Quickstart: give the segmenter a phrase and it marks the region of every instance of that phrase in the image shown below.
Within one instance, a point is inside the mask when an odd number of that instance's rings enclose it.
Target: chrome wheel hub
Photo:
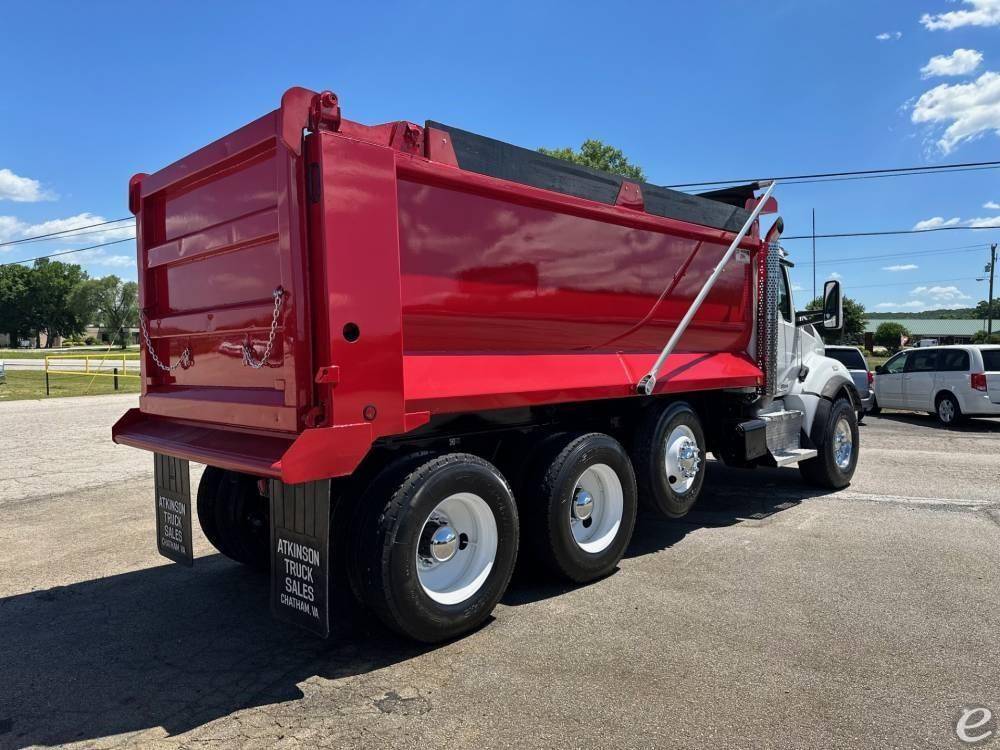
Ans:
[[[702,455],[693,431],[686,425],[679,425],[671,431],[666,441],[664,462],[667,480],[674,492],[682,494],[688,491],[693,485],[700,469],[702,462]]]
[[[572,512],[575,519],[582,521],[589,519],[592,515],[594,507],[594,500],[593,495],[581,487],[577,487],[574,494]]]
[[[845,418],[841,418],[836,425],[834,433],[834,457],[836,465],[842,470],[847,470],[850,465],[853,453],[853,438],[851,428],[849,423]]]
[[[447,523],[442,523],[435,529],[430,521],[425,527],[424,537],[426,541],[422,540],[420,552],[420,557],[426,562],[432,563],[437,562],[446,562],[454,557],[459,548],[460,541],[458,535]]]

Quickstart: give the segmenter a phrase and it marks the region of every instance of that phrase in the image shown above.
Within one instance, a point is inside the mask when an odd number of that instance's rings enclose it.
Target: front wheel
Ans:
[[[832,403],[824,399],[820,401],[813,423],[812,436],[818,455],[799,464],[800,471],[804,479],[811,484],[832,489],[840,489],[849,485],[857,465],[859,435],[855,410],[849,399],[841,398]]]
[[[452,638],[479,625],[489,616],[509,583],[518,550],[518,516],[510,488],[496,467],[473,455],[456,453],[437,457],[409,457],[383,471],[360,499],[360,523],[351,554],[351,577],[360,599],[391,629],[415,640],[431,643]]]

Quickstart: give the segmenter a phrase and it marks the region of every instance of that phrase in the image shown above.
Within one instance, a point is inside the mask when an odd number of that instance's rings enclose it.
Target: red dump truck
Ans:
[[[840,286],[829,282],[820,312],[795,313],[777,219],[763,233],[760,216],[777,211],[773,184],[754,184],[694,195],[628,180],[432,121],[368,126],[345,119],[336,95],[292,88],[278,109],[153,174],[135,174],[129,185],[129,207],[136,217],[143,356],[141,402],[113,426],[114,441],[154,452],[157,543],[161,554],[190,566],[194,511],[208,540],[225,556],[270,573],[272,613],[323,635],[329,634],[331,589],[346,590],[394,631],[428,643],[456,636],[485,620],[506,589],[517,557],[523,554],[570,582],[587,582],[613,572],[630,540],[639,503],[663,517],[683,517],[701,493],[708,453],[732,466],[799,464],[803,479],[837,489],[849,483],[857,461],[859,400],[848,371],[825,356],[816,327],[841,327]],[[192,509],[188,461],[206,464]]]

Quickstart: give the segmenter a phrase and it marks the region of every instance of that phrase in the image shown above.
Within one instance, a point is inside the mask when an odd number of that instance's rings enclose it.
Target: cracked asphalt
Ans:
[[[415,646],[343,611],[327,642],[269,619],[266,580],[217,555],[196,528],[194,569],[177,567],[155,554],[151,455],[110,444],[110,424],[135,401],[134,395],[0,404],[0,748],[63,745],[75,747],[351,747],[396,748],[703,747],[750,748],[959,747],[950,723],[963,705],[982,704],[1000,712],[1000,589],[1000,422],[982,420],[952,432],[937,428],[928,416],[890,414],[865,420],[859,471],[849,489],[830,494],[803,487],[794,469],[739,472],[711,463],[700,508],[680,524],[640,517],[634,542],[616,574],[588,586],[565,587],[522,570],[490,623],[467,637],[439,647]]]

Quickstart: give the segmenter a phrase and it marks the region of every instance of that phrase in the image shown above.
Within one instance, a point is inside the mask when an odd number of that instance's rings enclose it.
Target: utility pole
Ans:
[[[987,341],[989,342],[992,331],[992,314],[994,278],[994,274],[996,262],[997,243],[992,243],[991,248],[991,254],[990,263],[988,269],[990,274],[989,281],[988,303],[987,312]]]
[[[812,210],[812,269],[813,273],[812,296],[813,301],[817,298],[816,281],[816,245],[815,212],[814,207]]]

